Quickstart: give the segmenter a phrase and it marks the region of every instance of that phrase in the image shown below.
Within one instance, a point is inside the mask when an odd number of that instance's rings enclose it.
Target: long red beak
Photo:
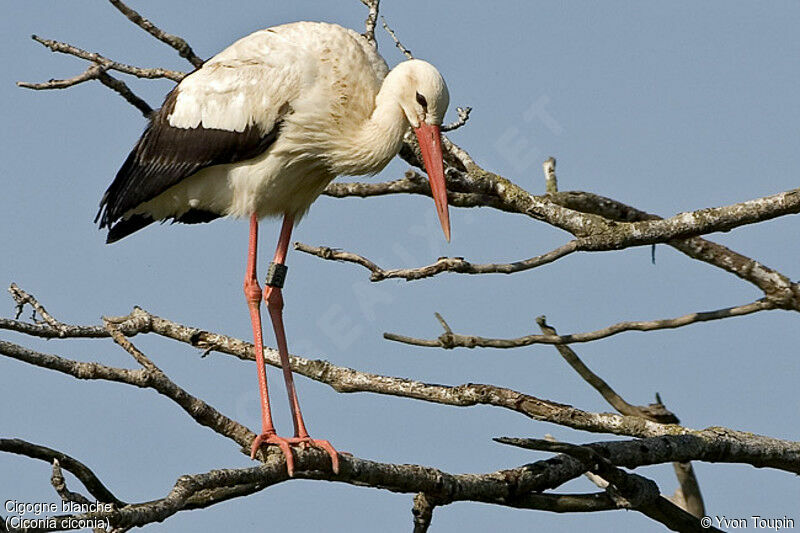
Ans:
[[[418,139],[426,171],[428,175],[433,198],[436,206],[437,212],[446,240],[450,242],[450,226],[446,184],[444,174],[440,130],[439,126],[423,123],[418,127],[414,129]]]

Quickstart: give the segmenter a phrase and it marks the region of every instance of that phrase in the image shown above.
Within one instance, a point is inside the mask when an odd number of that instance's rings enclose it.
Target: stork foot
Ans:
[[[291,450],[291,446],[298,446],[301,448],[313,447],[322,449],[331,457],[332,469],[334,473],[338,474],[339,470],[339,460],[338,453],[327,440],[312,439],[310,436],[286,438],[281,437],[274,433],[264,433],[254,438],[251,448],[251,459],[254,459],[259,448],[263,445],[274,445],[278,446],[286,459],[288,476],[293,477],[294,471],[294,457]]]

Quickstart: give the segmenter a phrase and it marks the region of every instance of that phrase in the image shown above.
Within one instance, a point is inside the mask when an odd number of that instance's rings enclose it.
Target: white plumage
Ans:
[[[187,77],[175,88],[171,108],[169,98],[151,127],[164,129],[150,136],[163,140],[164,161],[156,161],[157,166],[184,166],[184,153],[170,159],[169,129],[181,130],[180,143],[203,144],[203,133],[212,130],[244,135],[248,129],[259,132],[248,141],[273,133],[275,141],[257,155],[240,160],[234,153],[230,163],[205,165],[182,176],[171,176],[164,191],[151,183],[158,180],[158,172],[145,172],[148,178],[134,184],[124,166],[104,200],[107,217],[100,226],[137,216],[152,220],[195,221],[183,216],[193,210],[220,216],[248,217],[255,213],[259,217],[289,214],[297,222],[326,186],[336,175],[376,174],[397,154],[409,125],[440,124],[450,99],[443,79],[436,69],[424,61],[413,60],[402,63],[390,73],[385,62],[363,35],[337,25],[317,22],[298,22],[258,31],[237,41]],[[130,205],[121,189],[130,190],[139,186],[157,192]],[[144,156],[138,167],[154,166]],[[414,95],[423,94],[424,108]]]

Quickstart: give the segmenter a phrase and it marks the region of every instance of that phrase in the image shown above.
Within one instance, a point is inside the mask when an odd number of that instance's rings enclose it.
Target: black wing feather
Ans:
[[[177,128],[170,125],[168,119],[175,106],[180,85],[169,93],[161,109],[155,113],[145,131],[131,152],[102,198],[95,222],[99,222],[100,228],[110,228],[109,243],[119,239],[151,223],[153,219],[147,216],[122,218],[128,211],[154,198],[169,188],[202,169],[214,165],[232,163],[256,157],[268,149],[274,142],[278,134],[280,123],[276,123],[271,132],[262,132],[256,125],[251,125],[241,132],[200,127],[190,128]],[[179,222],[195,222],[192,216],[175,218]],[[214,219],[207,216],[197,222]]]

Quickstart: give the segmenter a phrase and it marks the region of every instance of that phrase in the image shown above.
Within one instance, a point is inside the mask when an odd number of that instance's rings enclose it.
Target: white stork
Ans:
[[[330,23],[298,22],[261,30],[242,38],[189,74],[168,94],[102,198],[97,218],[101,228],[109,228],[107,242],[112,243],[158,220],[188,223],[207,222],[222,216],[250,218],[249,250],[244,285],[252,322],[262,409],[262,432],[252,443],[251,458],[263,443],[279,446],[286,458],[289,475],[293,475],[294,463],[290,445],[317,446],[330,453],[334,472],[338,470],[338,454],[327,441],[310,438],[303,421],[292,377],[282,318],[283,301],[281,291],[286,271],[285,259],[292,229],[331,180],[340,175],[376,174],[399,152],[404,134],[411,125],[417,135],[442,228],[449,241],[450,229],[441,147],[440,127],[450,98],[442,75],[428,62],[408,59],[390,71],[385,62],[362,34]],[[284,217],[277,249],[262,292],[274,327],[294,423],[294,438],[278,437],[272,423],[264,363],[260,311],[262,291],[257,282],[256,267],[258,221],[267,215]]]

